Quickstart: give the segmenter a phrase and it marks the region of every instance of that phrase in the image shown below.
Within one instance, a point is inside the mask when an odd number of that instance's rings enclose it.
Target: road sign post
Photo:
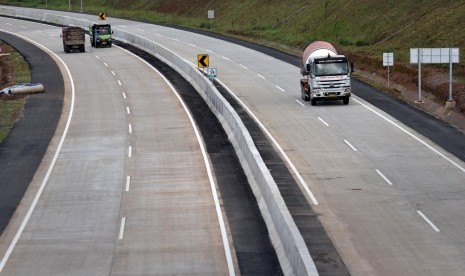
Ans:
[[[210,26],[212,30],[212,21],[214,17],[214,10],[208,10],[208,17],[210,20],[211,26]]]
[[[212,80],[213,82],[213,79],[217,77],[217,68],[208,68],[207,70],[207,74],[208,78]]]
[[[450,73],[449,96],[448,102],[446,105],[453,102],[452,95],[452,63],[459,63],[459,48],[410,48],[410,63],[413,64],[418,63],[418,81],[419,97],[418,102],[422,102],[421,93],[421,63],[432,64],[445,64],[449,63]],[[453,104],[449,104],[449,106],[453,106]]]
[[[394,64],[394,57],[393,53],[383,53],[383,66],[387,66],[388,72],[388,89],[390,86],[390,66],[393,66]]]
[[[208,68],[209,66],[209,55],[207,54],[198,54],[197,56],[198,68]]]

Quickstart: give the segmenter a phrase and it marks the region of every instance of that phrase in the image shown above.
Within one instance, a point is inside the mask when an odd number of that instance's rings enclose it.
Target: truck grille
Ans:
[[[320,87],[324,89],[340,88],[344,86],[345,81],[343,80],[320,80],[322,81],[318,81],[319,88]]]

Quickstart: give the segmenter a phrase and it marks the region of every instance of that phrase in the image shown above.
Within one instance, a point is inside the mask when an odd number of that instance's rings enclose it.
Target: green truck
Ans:
[[[111,47],[112,45],[112,35],[113,31],[111,29],[111,25],[109,24],[94,24],[89,26],[89,30],[90,40],[91,46],[96,48],[101,47]]]

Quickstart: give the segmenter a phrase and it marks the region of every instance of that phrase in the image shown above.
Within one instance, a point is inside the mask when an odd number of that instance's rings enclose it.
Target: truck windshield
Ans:
[[[317,76],[341,75],[347,75],[349,74],[349,70],[347,61],[343,61],[341,62],[339,61],[331,62],[327,60],[325,62],[317,63],[315,63],[315,70],[314,75]]]
[[[111,34],[110,33],[110,31],[108,27],[100,27],[97,29],[97,33],[101,35]]]

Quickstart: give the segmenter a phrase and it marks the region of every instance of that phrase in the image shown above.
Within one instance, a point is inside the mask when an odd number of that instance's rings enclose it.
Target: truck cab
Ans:
[[[345,105],[348,105],[351,94],[351,74],[353,69],[344,55],[339,55],[334,47],[330,43],[323,41],[316,41],[308,45],[303,53],[301,61],[301,73],[304,78],[300,80],[302,99],[305,101],[311,101],[311,105],[315,105],[317,101],[330,100],[342,100]]]
[[[89,25],[89,30],[90,40],[91,46],[96,48],[101,47],[111,47],[112,45],[112,36],[113,32],[111,29],[111,25],[109,24],[94,24],[90,26]]]
[[[307,93],[304,95],[304,100],[310,100],[312,105],[315,105],[317,100],[343,100],[343,104],[348,104],[351,93],[350,75],[351,71],[346,56],[329,56],[331,57],[317,58],[312,58],[307,65],[308,78],[305,81]]]

